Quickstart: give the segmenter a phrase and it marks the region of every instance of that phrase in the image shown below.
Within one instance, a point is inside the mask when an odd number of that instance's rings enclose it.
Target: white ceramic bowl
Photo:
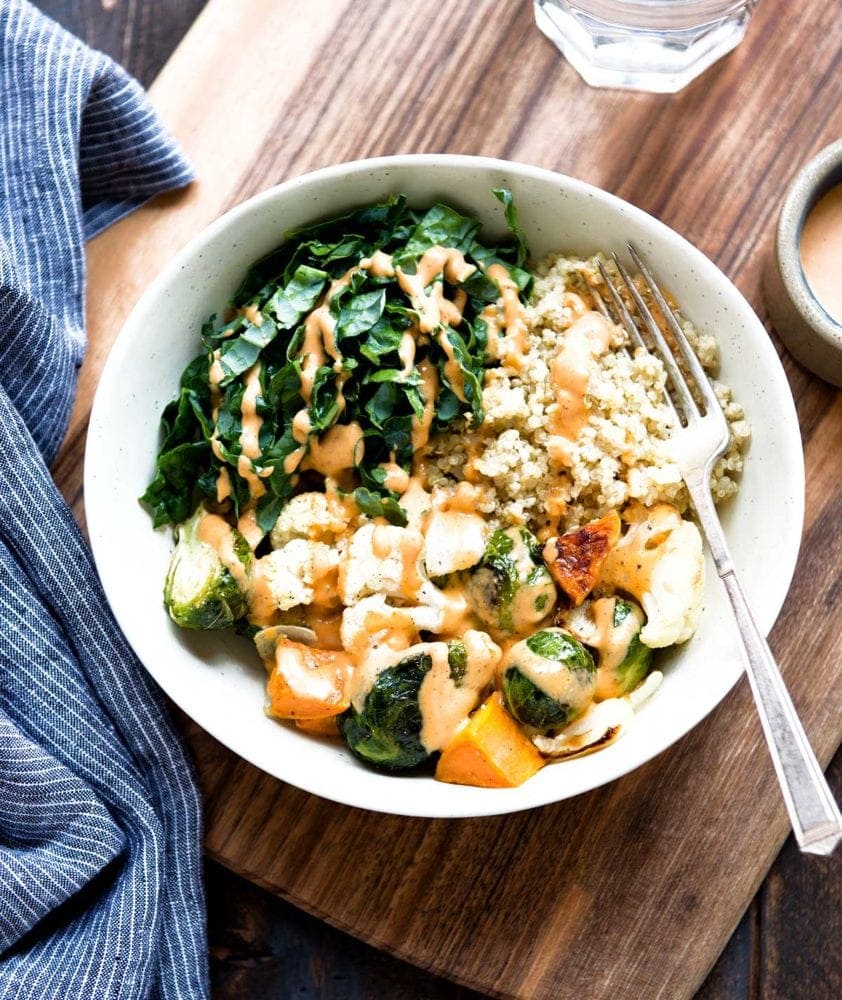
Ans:
[[[722,514],[725,529],[761,628],[767,633],[781,608],[795,566],[803,517],[803,458],[794,406],[785,376],[765,331],[742,295],[706,257],[662,223],[618,198],[571,178],[525,165],[472,157],[434,155],[392,157],[339,165],[290,180],[247,201],[211,225],[174,259],[137,304],[115,344],[102,376],[92,413],[85,466],[86,513],[96,562],[114,613],[142,662],[169,696],[204,728],[239,755],[276,777],[326,798],[371,810],[428,817],[475,816],[510,812],[568,798],[615,779],[663,751],[702,720],[736,682],[742,672],[733,622],[720,584],[709,564],[705,614],[696,637],[666,662],[664,683],[623,739],[594,755],[546,767],[519,789],[489,790],[444,784],[427,777],[389,777],[364,768],[340,744],[313,738],[263,716],[264,671],[250,644],[226,633],[193,634],[174,627],[162,607],[162,585],[172,546],[170,530],[155,530],[137,500],[153,473],[161,409],[175,394],[181,369],[200,350],[199,327],[210,314],[223,308],[249,264],[280,244],[287,230],[402,191],[419,207],[443,199],[471,211],[485,223],[491,236],[503,232],[502,210],[489,191],[496,187],[510,187],[536,259],[555,249],[587,253],[621,248],[626,240],[634,241],[695,324],[719,337],[723,376],[747,410],[755,433],[739,495]]]

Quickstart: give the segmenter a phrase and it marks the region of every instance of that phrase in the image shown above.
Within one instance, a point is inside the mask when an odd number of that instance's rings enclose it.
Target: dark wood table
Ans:
[[[344,935],[215,864],[207,862],[208,911],[212,977],[216,997],[309,996],[324,998],[401,997],[455,998],[478,995],[434,977]],[[804,861],[790,838],[698,996],[707,1000],[715,998],[818,998],[842,996],[838,947],[842,925],[839,903],[838,862]],[[113,55],[145,84],[150,83],[202,7],[205,0],[44,0],[39,6],[91,44]],[[842,755],[838,754],[828,773],[837,794],[842,790]],[[798,159],[801,151],[792,148],[791,155]]]

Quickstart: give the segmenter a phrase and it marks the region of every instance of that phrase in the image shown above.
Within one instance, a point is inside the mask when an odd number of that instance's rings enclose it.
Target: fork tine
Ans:
[[[599,312],[607,319],[612,322],[614,321],[601,295],[595,286],[588,281],[588,289],[596,305]]]
[[[704,401],[707,410],[715,412],[719,408],[719,403],[707,376],[676,317],[647,266],[634,246],[628,242],[627,248],[636,266],[640,272],[650,292],[657,303],[681,351],[688,368]]]
[[[613,305],[623,324],[629,336],[631,343],[641,348],[648,354],[650,351],[642,336],[638,327],[625,304],[614,282],[608,273],[602,261],[598,260],[598,268],[611,297]],[[681,418],[672,398],[665,390],[663,394],[666,403],[676,421],[677,425],[681,425]],[[610,313],[598,292],[592,288],[592,290],[602,312],[614,323],[616,319]]]
[[[636,307],[657,347],[659,355],[668,373],[672,388],[687,419],[700,417],[700,411],[690,392],[683,374],[680,369],[669,346],[655,320],[628,272],[619,259],[616,253],[612,253],[612,258],[627,288],[635,303]]]
[[[648,349],[629,311],[604,266],[602,261],[598,260],[598,268],[611,297],[615,309],[633,344],[648,352]],[[592,289],[596,298],[601,305],[603,311],[607,316],[607,308],[596,290]]]

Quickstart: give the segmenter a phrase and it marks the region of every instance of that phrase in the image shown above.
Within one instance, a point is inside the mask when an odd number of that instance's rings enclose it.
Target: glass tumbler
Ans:
[[[538,26],[562,52],[568,61],[590,86],[632,89],[660,93],[673,93],[684,87],[705,69],[734,48],[743,37],[757,0],[534,0],[535,16]]]

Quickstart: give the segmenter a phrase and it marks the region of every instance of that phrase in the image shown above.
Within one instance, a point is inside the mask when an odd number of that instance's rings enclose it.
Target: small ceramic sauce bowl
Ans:
[[[769,261],[764,274],[766,303],[775,329],[789,350],[797,360],[824,379],[838,386],[842,386],[842,324],[833,319],[817,300],[804,274],[801,258],[801,236],[806,217],[822,196],[842,182],[842,139],[824,149],[801,169],[786,192],[778,220],[774,257]],[[839,266],[842,281],[842,260]]]

